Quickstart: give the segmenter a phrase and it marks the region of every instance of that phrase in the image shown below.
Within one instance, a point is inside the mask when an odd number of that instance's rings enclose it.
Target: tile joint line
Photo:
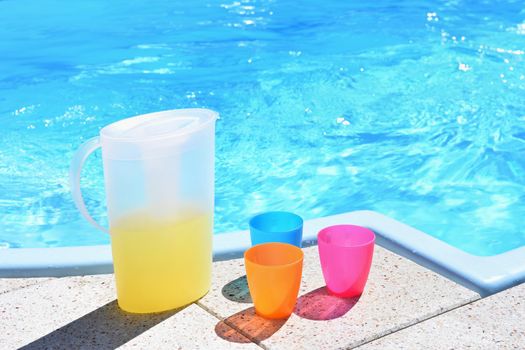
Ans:
[[[387,333],[376,338],[369,340],[357,345],[349,348],[352,349],[359,349],[359,347],[391,335],[408,328],[410,328],[422,323],[426,322],[434,318],[439,317],[448,313],[467,306],[482,300],[486,298],[478,298],[468,302],[464,304],[459,305],[440,313],[434,315],[427,318],[422,319],[414,323],[408,324],[397,329],[392,332]]]
[[[267,349],[267,347],[266,347],[260,343],[257,342],[253,339],[247,334],[233,325],[227,322],[214,312],[207,307],[201,304],[200,301],[198,301],[194,303],[215,318],[222,322],[223,322],[228,326],[248,339],[254,344],[263,349]]]

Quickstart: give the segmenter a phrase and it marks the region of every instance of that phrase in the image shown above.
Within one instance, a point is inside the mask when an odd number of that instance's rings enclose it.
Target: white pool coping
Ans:
[[[382,246],[417,263],[441,274],[479,293],[483,296],[489,295],[521,283],[525,281],[525,246],[495,256],[477,256],[467,253],[414,228],[374,211],[355,211],[346,213],[309,220],[304,222],[303,245],[316,244],[318,231],[326,226],[345,223],[368,227],[377,234],[377,243]],[[51,248],[20,248],[0,250],[0,277],[49,277],[109,273],[113,271],[110,245]],[[225,260],[238,257],[251,245],[248,230],[214,235],[214,260]]]

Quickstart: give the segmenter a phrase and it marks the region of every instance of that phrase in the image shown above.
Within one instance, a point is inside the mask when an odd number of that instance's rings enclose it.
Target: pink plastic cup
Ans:
[[[334,295],[342,297],[353,297],[361,295],[366,284],[371,265],[373,255],[375,239],[375,234],[370,230],[363,227],[352,225],[336,225],[322,229],[318,234],[318,247],[323,274],[328,290]]]

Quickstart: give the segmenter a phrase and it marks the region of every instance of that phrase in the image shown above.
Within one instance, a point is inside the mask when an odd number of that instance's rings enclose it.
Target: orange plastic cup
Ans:
[[[254,305],[256,313],[263,317],[273,319],[280,319],[289,317],[293,311],[299,291],[302,273],[303,259],[303,251],[295,245],[273,242],[256,245],[247,250],[244,255],[247,279],[250,292]]]

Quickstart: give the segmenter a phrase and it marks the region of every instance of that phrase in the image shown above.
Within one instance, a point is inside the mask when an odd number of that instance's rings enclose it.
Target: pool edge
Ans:
[[[469,254],[412,227],[374,211],[361,210],[304,221],[303,245],[316,244],[317,232],[322,228],[330,225],[344,223],[360,225],[372,229],[377,235],[377,243],[386,248],[442,275],[484,296],[492,294],[521,283],[525,281],[525,264],[521,263],[525,260],[525,246],[501,254],[485,257]],[[49,248],[21,248],[0,250],[0,277],[58,277],[85,274],[113,273],[110,245],[96,246]],[[240,257],[250,245],[249,231],[239,231],[229,233],[213,235],[214,261],[226,260]]]

